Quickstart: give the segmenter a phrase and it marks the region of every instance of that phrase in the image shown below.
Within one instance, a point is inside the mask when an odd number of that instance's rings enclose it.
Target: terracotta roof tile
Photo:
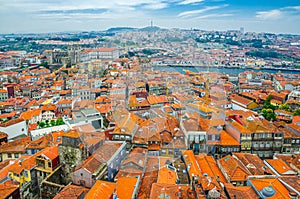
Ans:
[[[70,130],[64,134],[63,133],[63,137],[78,138],[81,136],[80,132],[79,132],[76,130]]]
[[[259,197],[251,186],[241,186],[237,187],[232,185],[233,184],[227,183],[226,182],[225,187],[226,189],[230,197],[230,198],[245,199],[258,199]]]
[[[239,103],[246,106],[250,104],[252,101],[253,103],[253,101],[246,98],[242,97],[238,95],[234,95],[236,94],[230,96],[231,100],[231,101]]]
[[[132,198],[135,188],[136,190],[137,181],[138,183],[138,178],[130,177],[119,177],[116,184],[116,194],[118,198],[119,199],[128,199]]]
[[[237,157],[248,169],[252,174],[253,175],[258,175],[273,174],[273,172],[264,164],[263,160],[261,160],[257,154],[239,153],[233,153],[233,156]]]
[[[83,163],[79,165],[79,166],[75,168],[75,172],[76,171],[80,169],[84,169],[91,173],[92,174],[99,168],[102,163],[94,156],[92,156],[94,155],[90,156],[82,162]]]
[[[7,138],[8,136],[9,135],[4,132],[0,132],[0,139]],[[1,146],[1,142],[0,144]]]
[[[175,171],[171,169],[166,166],[165,166],[161,168],[160,167],[158,174],[158,178],[157,183],[164,184],[176,184],[177,176],[176,171]]]
[[[231,181],[246,181],[248,176],[252,174],[249,171],[240,161],[229,155],[226,156],[218,160],[220,164],[224,169]]]
[[[17,140],[0,145],[0,153],[20,153],[24,154],[26,152],[26,148],[27,146],[30,142],[30,137],[28,136],[24,138],[21,138]]]
[[[181,192],[182,199],[183,198],[187,198],[187,195],[185,190],[180,187],[182,186],[175,184],[164,184],[154,183],[152,186],[150,195],[149,199],[155,199],[163,197],[167,197],[171,199],[175,198],[174,199],[179,197],[179,192]]]
[[[198,154],[200,155],[196,155],[195,157],[202,172],[207,174],[209,176],[216,179],[218,175],[219,177],[220,182],[225,183],[226,181],[225,177],[224,176],[221,171],[217,165],[217,164],[213,157],[206,154]]]
[[[145,166],[146,168],[147,156],[147,149],[141,148],[134,148],[123,162],[120,169],[118,174],[117,174],[116,178],[118,178],[122,176],[131,177],[138,175],[142,176]]]
[[[11,111],[13,112],[2,114],[0,115],[0,119],[5,119],[14,117],[16,115],[16,111]]]
[[[188,172],[190,176],[190,177],[194,175],[195,176],[201,176],[202,174],[202,173],[196,160],[194,154],[192,150],[185,150],[181,152],[183,153],[182,154],[184,158],[184,160],[186,164],[186,165],[190,165],[190,170],[189,168]]]
[[[121,146],[123,143],[110,142],[106,142],[97,149],[92,155],[93,156],[100,162],[102,163],[104,162],[108,162],[110,159],[117,151]]]
[[[48,147],[44,149],[36,154],[38,156],[42,154],[51,160],[53,160],[58,157],[58,146],[50,146],[52,147]]]
[[[24,119],[20,118],[15,118],[17,119],[8,120],[10,121],[0,124],[1,127],[6,127],[19,123],[24,121]]]
[[[41,108],[42,111],[55,111],[57,108],[55,104],[54,104],[48,103],[50,104],[43,105]]]
[[[19,186],[15,185],[5,184],[0,184],[0,194],[1,198],[5,198],[4,199],[11,195],[12,193],[18,189],[19,189]]]
[[[293,175],[297,173],[295,171],[291,169],[292,168],[281,159],[268,159],[266,160],[265,160],[269,166],[271,166],[278,174],[283,175],[287,175],[291,174]]]
[[[220,140],[220,144],[223,146],[240,146],[240,143],[227,132],[223,130],[221,132]]]
[[[41,137],[36,140],[31,141],[28,145],[27,148],[28,149],[43,149],[51,145],[50,139],[51,139],[48,135],[44,135],[46,136]]]
[[[144,199],[148,199],[149,198],[152,184],[157,182],[159,166],[159,157],[155,156],[150,156],[149,158],[148,156],[148,161],[147,161],[145,173],[141,183],[138,195],[138,198]]]
[[[21,165],[17,164],[12,164],[14,165],[11,165],[8,171],[13,173],[16,174],[21,174],[22,173],[24,169]]]
[[[98,180],[90,190],[86,196],[85,199],[100,199],[98,198],[105,199],[110,199],[112,196],[116,188],[116,183],[102,181]]]
[[[289,194],[289,190],[276,178],[257,178],[253,177],[255,178],[250,178],[249,180],[254,188],[262,193],[263,189],[266,189],[266,191],[273,190],[275,191],[275,193],[269,197],[267,197],[265,198],[272,199],[279,199],[277,198],[286,199],[290,199]]]
[[[280,181],[282,181],[286,183],[292,187],[288,187],[287,185],[287,187],[290,191],[291,192],[295,192],[295,190],[299,192],[300,192],[300,181],[298,176],[281,176],[283,177],[279,177]]]

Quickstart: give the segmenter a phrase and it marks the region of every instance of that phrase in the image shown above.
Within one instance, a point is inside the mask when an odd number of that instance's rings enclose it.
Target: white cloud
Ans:
[[[296,11],[300,11],[300,6],[290,6],[282,8],[283,10],[288,9],[295,10]]]
[[[168,7],[168,4],[166,3],[158,3],[154,4],[150,4],[143,6],[143,8],[151,10],[157,10],[162,9]]]
[[[226,17],[233,16],[233,14],[207,14],[209,15],[204,15],[196,17],[196,19],[202,19],[213,18]]]
[[[264,20],[275,20],[283,17],[284,15],[284,14],[281,10],[275,9],[274,10],[266,11],[257,12],[256,15],[257,18]]]
[[[9,1],[4,1],[1,5],[0,10],[6,10],[10,9],[19,10],[23,10],[27,12],[37,12],[43,10],[68,10],[91,9],[102,9],[115,10],[113,11],[120,10],[118,11],[127,10],[134,10],[136,6],[142,9],[149,9],[151,10],[156,9],[160,9],[164,8],[168,6],[168,1],[164,0],[117,0],[100,1],[98,0],[88,0],[84,1],[80,0],[63,0],[65,1],[57,0],[42,0],[44,1],[36,0],[11,0]]]
[[[282,7],[282,8],[265,11],[262,11],[256,12],[256,18],[263,20],[275,20],[280,19],[284,17],[290,17],[294,15],[295,16],[300,15],[300,6],[289,6],[285,7]]]
[[[202,9],[196,10],[187,11],[179,13],[178,16],[179,17],[186,18],[195,17],[202,13],[206,13],[205,12],[218,9],[228,6],[227,3],[226,5],[218,6],[208,6]]]
[[[199,3],[203,2],[205,0],[185,0],[179,3],[181,5],[185,5]]]

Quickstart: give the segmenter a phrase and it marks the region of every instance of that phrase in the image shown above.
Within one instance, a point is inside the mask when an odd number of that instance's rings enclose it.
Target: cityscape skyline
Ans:
[[[188,29],[192,28],[210,30],[221,30],[238,29],[243,26],[246,31],[255,32],[289,33],[294,34],[300,34],[300,27],[296,25],[300,18],[300,5],[296,0],[286,1],[281,1],[277,0],[270,2],[263,2],[256,0],[252,1],[242,2],[235,0],[174,0],[170,1],[162,0],[157,0],[151,1],[147,0],[137,1],[114,0],[106,2],[93,0],[83,1],[51,1],[47,0],[42,2],[35,0],[30,0],[22,1],[18,0],[6,1],[2,0],[0,11],[0,33],[35,33],[50,32],[73,31],[97,31],[119,26],[136,27],[143,27],[149,25],[152,20],[155,25],[164,28],[179,28]]]
[[[0,2],[0,58],[0,199],[159,199],[244,199],[263,198],[298,199],[300,194],[300,37],[298,23],[300,5],[276,1],[258,6],[258,0],[251,2],[204,0],[143,0],[99,2],[95,0],[88,0],[83,3],[77,0],[53,1],[17,0]],[[276,30],[296,33],[298,34],[272,34],[269,30]],[[9,31],[15,34],[1,34]]]

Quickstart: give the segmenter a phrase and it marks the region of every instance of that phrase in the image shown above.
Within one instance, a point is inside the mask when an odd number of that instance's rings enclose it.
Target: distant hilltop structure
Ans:
[[[244,33],[244,27],[240,27],[240,31],[243,35]]]

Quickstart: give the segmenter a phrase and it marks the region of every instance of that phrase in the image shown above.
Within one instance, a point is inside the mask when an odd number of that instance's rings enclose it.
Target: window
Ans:
[[[51,168],[51,162],[48,162],[48,167]]]
[[[282,135],[278,133],[277,134],[276,132],[275,137],[281,137]]]
[[[17,158],[19,157],[19,154],[14,154],[14,157]]]
[[[26,170],[24,170],[24,176],[27,177],[28,177],[28,171]]]
[[[8,153],[7,156],[8,158],[12,158],[12,154],[10,153]]]
[[[212,140],[212,135],[209,135],[207,136],[208,140]]]

